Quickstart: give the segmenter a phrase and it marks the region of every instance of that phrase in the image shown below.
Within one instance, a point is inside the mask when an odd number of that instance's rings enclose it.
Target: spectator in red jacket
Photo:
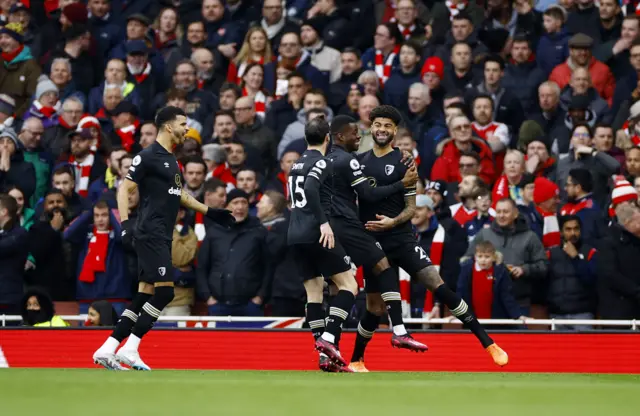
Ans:
[[[431,174],[431,180],[443,180],[447,182],[458,182],[462,179],[459,170],[459,158],[462,151],[473,151],[477,152],[481,159],[479,176],[486,183],[493,183],[495,170],[492,153],[491,150],[484,140],[472,136],[471,124],[469,120],[466,116],[458,116],[450,119],[449,124],[449,129],[452,137],[441,142],[437,147],[436,151],[439,156],[434,164]]]
[[[583,67],[588,69],[592,79],[593,86],[601,97],[611,106],[613,101],[613,96],[616,81],[608,67],[603,63],[592,56],[593,39],[582,33],[578,33],[569,39],[569,48],[570,56],[567,61],[555,67],[549,76],[549,80],[555,82],[562,90],[570,81],[572,72],[577,67]]]

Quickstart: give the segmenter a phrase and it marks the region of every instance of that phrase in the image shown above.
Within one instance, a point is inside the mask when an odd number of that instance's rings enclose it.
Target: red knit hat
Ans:
[[[559,194],[559,187],[553,182],[546,178],[542,177],[537,177],[534,182],[534,186],[533,199],[535,204],[539,204],[544,202],[550,199]]]
[[[439,57],[433,56],[425,60],[421,72],[421,77],[424,77],[425,73],[432,72],[438,76],[441,81],[444,76],[444,63]]]
[[[614,188],[612,192],[612,203],[614,207],[618,204],[627,201],[636,201],[638,198],[638,194],[635,188],[622,176],[616,176],[614,179]]]
[[[101,131],[101,127],[100,123],[98,119],[94,117],[89,115],[85,115],[79,122],[77,127],[77,131],[82,131],[82,129],[86,129],[89,128],[94,127]]]
[[[78,2],[72,3],[66,6],[62,10],[62,14],[73,24],[77,23],[86,24],[88,21],[88,12],[85,4]]]

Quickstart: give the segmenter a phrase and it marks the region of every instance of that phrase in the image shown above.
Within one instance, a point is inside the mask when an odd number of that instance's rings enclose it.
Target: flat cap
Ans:
[[[582,33],[578,33],[571,37],[568,42],[568,46],[571,48],[579,48],[588,49],[592,47],[594,42],[592,38],[587,35]]]

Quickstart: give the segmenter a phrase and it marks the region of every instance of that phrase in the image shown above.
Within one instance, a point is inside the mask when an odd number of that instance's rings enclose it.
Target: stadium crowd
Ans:
[[[58,313],[90,313],[89,323],[115,321],[109,303],[119,314],[135,292],[137,277],[135,254],[122,247],[115,195],[137,152],[155,139],[154,113],[165,104],[183,108],[188,115],[188,139],[176,152],[188,192],[212,208],[229,208],[238,223],[227,230],[194,213],[181,210],[174,231],[172,261],[175,268],[176,296],[164,314],[304,316],[305,292],[286,245],[288,222],[288,172],[305,148],[304,123],[316,117],[347,113],[359,121],[362,153],[372,148],[368,115],[378,104],[393,104],[405,117],[394,144],[412,153],[420,174],[416,213],[412,221],[420,245],[439,268],[446,283],[461,294],[479,318],[543,317],[625,319],[640,318],[640,275],[635,268],[640,254],[640,101],[640,17],[636,0],[621,7],[616,0],[538,0],[445,0],[35,0],[1,0],[0,13],[0,313],[23,314],[26,324],[65,324],[52,319],[55,303]],[[416,281],[402,295],[410,316],[447,316],[447,312]]]

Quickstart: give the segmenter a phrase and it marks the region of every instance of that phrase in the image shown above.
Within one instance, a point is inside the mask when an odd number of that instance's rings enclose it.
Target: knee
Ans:
[[[305,281],[304,285],[307,297],[307,303],[322,303],[323,298],[324,280],[322,277],[316,277],[316,278]]]
[[[368,294],[366,298],[366,307],[367,311],[377,316],[382,316],[386,311],[386,307],[384,302],[380,294]]]
[[[173,300],[174,296],[174,286],[159,286],[155,288],[155,292],[154,297],[158,303],[159,306],[165,307]]]
[[[154,285],[149,283],[143,282],[139,282],[138,289],[138,293],[143,293],[149,295],[153,295],[154,293]]]
[[[375,264],[372,269],[373,274],[377,276],[381,274],[383,272],[391,267],[386,257],[385,257]]]

